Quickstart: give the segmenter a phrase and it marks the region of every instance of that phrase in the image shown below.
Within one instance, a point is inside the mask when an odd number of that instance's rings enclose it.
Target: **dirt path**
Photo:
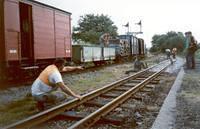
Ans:
[[[183,84],[182,82],[181,88],[177,96],[177,115],[175,124],[175,129],[200,129],[200,64],[197,64],[197,65],[196,69],[189,70],[185,68],[185,74],[183,80]]]

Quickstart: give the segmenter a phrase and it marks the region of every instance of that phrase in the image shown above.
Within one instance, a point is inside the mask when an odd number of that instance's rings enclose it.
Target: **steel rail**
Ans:
[[[164,61],[152,66],[148,68],[136,73],[123,79],[121,79],[110,84],[106,85],[103,87],[86,94],[81,97],[83,97],[81,101],[77,99],[74,99],[65,103],[61,104],[57,106],[44,111],[35,115],[31,116],[27,118],[12,124],[5,127],[3,128],[6,129],[10,129],[25,128],[29,128],[44,122],[66,111],[76,107],[79,105],[83,104],[83,103],[100,95],[101,94],[102,94],[109,91],[110,90],[132,79],[137,77],[142,74],[143,74],[147,71],[163,63],[167,62],[167,60]]]
[[[129,90],[124,93],[110,102],[105,105],[97,110],[86,117],[77,122],[68,128],[69,129],[85,129],[90,127],[96,122],[101,119],[101,117],[105,116],[106,115],[114,109],[124,102],[134,94],[144,87],[147,84],[156,77],[168,67],[170,65],[167,65],[158,72],[155,73],[140,83],[133,87]]]

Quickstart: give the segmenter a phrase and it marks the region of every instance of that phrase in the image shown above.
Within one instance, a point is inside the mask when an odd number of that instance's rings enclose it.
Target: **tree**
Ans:
[[[166,34],[158,35],[154,35],[152,38],[152,47],[150,49],[151,52],[156,52],[158,51],[165,52],[165,49],[171,49],[175,47],[177,48],[179,52],[182,52],[184,48],[184,44],[185,38],[182,32],[179,32],[177,33],[173,31],[169,31],[171,32],[167,32]]]
[[[101,14],[101,15],[88,14],[84,16],[81,16],[78,22],[78,26],[77,27],[73,27],[73,30],[72,37],[74,41],[78,41],[80,40],[86,42],[94,43],[98,43],[99,42],[99,38],[102,34],[107,33],[108,33],[113,37],[117,36],[117,28],[114,24],[112,20],[106,15]]]

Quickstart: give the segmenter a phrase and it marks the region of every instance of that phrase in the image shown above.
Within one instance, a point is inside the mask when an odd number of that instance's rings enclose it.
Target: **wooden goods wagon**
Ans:
[[[14,70],[19,69],[35,68],[41,64],[52,61],[56,58],[61,58],[70,59],[72,55],[71,50],[71,13],[67,12],[51,6],[36,1],[30,0],[1,0],[0,3],[0,49],[1,47],[0,56],[0,71],[4,71],[7,68],[12,69],[14,66]]]
[[[132,35],[120,35],[119,37],[120,39],[124,39],[128,40],[128,41],[130,45],[130,52],[131,54],[129,55],[134,56],[139,54],[138,43],[138,38]]]
[[[110,39],[109,41],[109,45],[110,47],[114,47],[115,48],[115,52],[118,59],[119,56],[119,58],[123,57],[127,57],[130,56],[130,44],[127,39]]]

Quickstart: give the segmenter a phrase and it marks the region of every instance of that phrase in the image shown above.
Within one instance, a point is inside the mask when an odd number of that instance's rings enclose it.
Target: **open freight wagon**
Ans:
[[[92,45],[73,45],[72,48],[73,48],[72,51],[73,52],[72,57],[73,62],[77,63],[77,64],[93,62],[93,63],[98,64],[105,63],[106,61],[115,60],[116,56],[116,51],[114,47],[104,47]]]

